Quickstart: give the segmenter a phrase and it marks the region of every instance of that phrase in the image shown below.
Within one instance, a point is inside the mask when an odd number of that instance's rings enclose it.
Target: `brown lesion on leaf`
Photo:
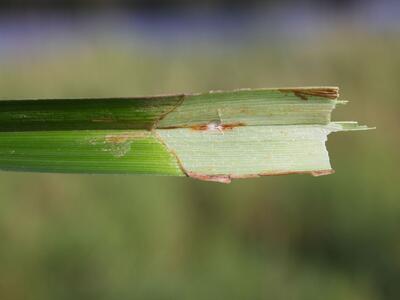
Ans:
[[[333,174],[336,172],[332,169],[330,170],[326,170],[312,171],[310,174],[315,177],[328,175]]]
[[[214,182],[223,183],[227,184],[231,182],[231,176],[229,175],[210,175],[192,172],[186,172],[186,175],[189,177],[203,181],[209,181]]]
[[[268,172],[258,174],[261,176],[271,176],[282,175],[301,174],[309,174],[316,177],[316,176],[320,176],[332,174],[334,173],[334,170],[330,169],[328,170],[322,170],[304,171],[287,171],[279,172],[281,171],[273,172]]]
[[[222,124],[218,122],[211,122],[207,124],[201,124],[190,126],[191,129],[197,131],[205,131],[216,130],[223,131],[232,130],[237,127],[241,127],[246,125],[242,122],[238,122],[229,124]]]
[[[92,138],[89,142],[93,145],[101,145],[101,150],[105,152],[110,152],[113,156],[118,157],[123,157],[131,151],[132,143],[138,140],[148,137],[152,133],[145,131],[132,131],[130,132],[125,132],[112,134],[108,134],[104,136]]]
[[[139,132],[132,132],[117,134],[110,134],[105,136],[105,146],[103,151],[107,151],[112,153],[116,157],[123,157],[128,154],[131,150],[132,143],[136,140],[145,138],[149,134],[143,131]]]
[[[294,174],[309,174],[313,176],[320,176],[332,174],[335,172],[331,168],[330,170],[326,170],[304,171],[275,171],[256,174],[250,174],[238,175],[234,174],[230,175],[223,174],[219,175],[210,175],[192,172],[184,172],[187,176],[192,178],[204,181],[209,181],[228,184],[234,179],[242,179],[255,178],[267,176],[289,175]]]
[[[113,134],[109,134],[105,136],[105,140],[107,143],[118,144],[124,143],[131,140],[140,139],[148,137],[150,133],[143,131],[134,131],[136,132],[132,132]]]
[[[320,97],[334,100],[338,98],[339,94],[339,89],[335,87],[329,87],[325,88],[291,88],[279,89],[279,91],[286,94],[288,93],[292,93],[296,96],[303,100],[308,100],[310,96],[311,97]]]
[[[197,124],[189,126],[190,125],[171,126],[160,128],[166,130],[175,129],[179,129],[186,128],[191,129],[195,131],[212,131],[217,130],[222,132],[225,131],[232,130],[235,128],[239,127],[246,126],[246,124],[242,122],[239,122],[227,124],[222,124],[218,121],[214,121],[206,124]]]

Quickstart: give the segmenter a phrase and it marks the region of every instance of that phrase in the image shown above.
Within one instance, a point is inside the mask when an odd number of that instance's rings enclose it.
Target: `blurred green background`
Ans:
[[[341,98],[351,102],[337,109],[332,117],[336,120],[355,120],[378,128],[374,131],[331,134],[327,145],[336,174],[317,178],[304,175],[279,176],[235,181],[229,185],[201,182],[185,178],[133,176],[39,174],[0,172],[0,299],[334,299],[400,299],[400,231],[399,142],[400,22],[388,27],[370,23],[372,18],[363,23],[346,14],[346,9],[306,22],[311,15],[293,21],[292,17],[280,20],[276,28],[257,22],[245,27],[229,27],[229,34],[213,25],[203,30],[203,22],[194,29],[183,22],[166,29],[163,21],[154,29],[154,23],[172,13],[162,10],[153,16],[146,11],[144,21],[129,23],[127,14],[86,11],[78,16],[69,12],[59,17],[60,12],[16,12],[4,7],[0,21],[0,94],[1,99],[29,98],[131,96],[241,88],[330,85],[341,86]],[[281,30],[282,24],[288,24],[288,28]],[[132,19],[140,18],[141,10]]]

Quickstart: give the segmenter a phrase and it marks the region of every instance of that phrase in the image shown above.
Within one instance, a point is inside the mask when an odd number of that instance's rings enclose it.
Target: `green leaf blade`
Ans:
[[[110,130],[112,131],[56,131],[34,132],[0,132],[0,166],[2,170],[21,171],[75,173],[90,173],[119,174],[123,173],[138,174],[149,174],[183,176],[182,172],[176,158],[150,131],[133,131],[127,132]]]

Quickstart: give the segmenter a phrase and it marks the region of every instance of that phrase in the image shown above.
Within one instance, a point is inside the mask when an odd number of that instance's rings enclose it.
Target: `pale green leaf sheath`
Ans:
[[[14,171],[81,173],[116,173],[188,176],[203,180],[229,182],[234,178],[242,178],[295,173],[309,173],[316,176],[333,173],[325,143],[329,133],[338,131],[368,129],[353,122],[331,122],[330,116],[338,101],[338,89],[331,87],[303,88],[242,90],[189,95],[161,96],[142,98],[37,100],[22,100],[0,101],[0,169]]]

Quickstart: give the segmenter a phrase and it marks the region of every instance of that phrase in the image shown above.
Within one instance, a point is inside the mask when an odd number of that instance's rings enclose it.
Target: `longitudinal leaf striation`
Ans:
[[[127,98],[41,100],[14,100],[0,101],[0,169],[12,171],[87,173],[118,173],[187,176],[199,179],[229,183],[234,178],[242,178],[295,173],[308,173],[318,176],[332,173],[325,142],[329,133],[337,131],[367,129],[354,122],[331,122],[331,113],[337,104],[345,103],[338,100],[338,89],[333,87],[300,88],[217,91],[201,94]]]

